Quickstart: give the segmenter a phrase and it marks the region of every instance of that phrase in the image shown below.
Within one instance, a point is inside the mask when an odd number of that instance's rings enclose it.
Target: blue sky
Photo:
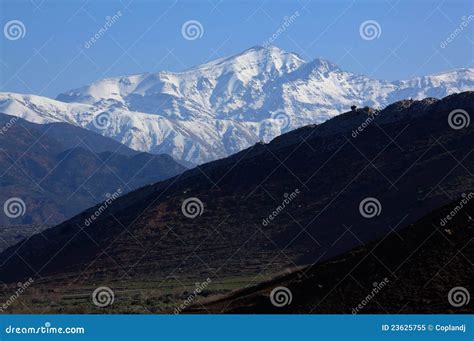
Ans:
[[[343,69],[381,79],[395,80],[460,68],[473,66],[474,52],[474,20],[469,20],[469,16],[474,14],[474,2],[457,0],[449,1],[310,1],[306,0],[228,1],[209,0],[165,1],[124,0],[120,1],[0,0],[0,22],[3,28],[11,20],[21,20],[26,30],[24,37],[16,40],[7,39],[4,33],[0,38],[0,91],[31,93],[54,97],[61,92],[87,84],[97,79],[114,76],[163,70],[179,71],[218,57],[231,55],[267,41],[285,22],[285,18],[298,13],[292,22],[276,39],[273,44],[287,51],[297,53],[307,60],[323,57],[337,64]],[[184,39],[181,30],[184,23],[190,20],[198,20],[203,28],[202,37],[195,40]],[[362,39],[359,28],[367,20],[375,20],[381,29],[374,40]],[[107,16],[112,16],[120,11],[121,15],[93,45],[86,49],[84,44],[104,26]],[[463,23],[463,16],[468,24],[443,48],[439,45]]]

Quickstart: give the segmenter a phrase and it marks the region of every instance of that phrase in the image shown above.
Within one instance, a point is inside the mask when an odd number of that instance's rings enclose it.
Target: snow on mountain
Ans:
[[[320,123],[346,110],[353,104],[380,107],[398,100],[409,98],[442,97],[452,93],[474,89],[474,69],[462,69],[439,74],[392,82],[374,79],[344,71],[330,62],[321,58],[307,63],[297,55],[274,47],[254,47],[234,56],[218,59],[182,72],[157,72],[98,80],[90,85],[62,93],[54,100],[38,96],[0,93],[0,112],[21,117],[36,123],[63,121],[79,125],[120,141],[133,149],[155,153],[167,153],[178,159],[198,164],[227,156],[243,149],[260,140],[268,141],[284,132],[307,124]]]
[[[12,93],[0,93],[0,112],[21,117],[28,121],[41,124],[55,122],[66,122],[76,124],[77,120],[87,120],[88,115],[92,121],[97,111],[96,107],[90,105],[75,103],[66,103],[35,95],[27,95]]]

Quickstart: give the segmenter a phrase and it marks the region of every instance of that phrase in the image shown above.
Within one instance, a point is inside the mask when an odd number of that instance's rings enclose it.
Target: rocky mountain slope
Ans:
[[[0,280],[8,282],[31,276],[56,284],[74,279],[75,283],[105,283],[109,286],[126,286],[132,282],[153,283],[155,287],[165,279],[176,282],[174,287],[180,287],[179,281],[212,278],[216,286],[230,278],[256,278],[278,272],[287,267],[322,261],[411,224],[434,209],[454,200],[473,187],[474,158],[472,151],[474,132],[472,125],[459,126],[459,113],[474,113],[474,91],[449,96],[441,100],[431,99],[420,101],[407,100],[395,103],[380,112],[366,108],[345,113],[320,125],[307,126],[283,135],[268,144],[261,143],[225,159],[209,163],[185,172],[178,176],[132,192],[116,200],[91,225],[84,225],[88,218],[101,208],[96,206],[43,233],[47,240],[37,235],[0,253]],[[150,303],[149,308],[153,310],[157,307]]]
[[[20,116],[35,123],[58,122],[73,123],[115,139],[134,149],[154,153],[166,153],[179,160],[199,164],[228,156],[249,147],[259,141],[268,142],[282,133],[309,124],[320,123],[348,109],[352,105],[381,107],[406,98],[421,99],[427,97],[441,98],[450,94],[474,89],[474,69],[460,69],[439,74],[392,82],[379,80],[345,71],[323,58],[308,62],[295,54],[286,52],[275,47],[255,47],[233,56],[218,59],[182,72],[158,72],[104,79],[78,89],[65,92],[57,96],[57,100],[31,95],[0,93],[0,112]]]
[[[253,287],[243,288],[232,293],[223,298],[211,299],[206,303],[196,304],[188,309],[187,313],[302,313],[325,314],[389,313],[394,314],[473,313],[474,307],[468,296],[473,293],[474,262],[474,193],[470,192],[454,202],[427,215],[412,225],[398,232],[393,232],[379,240],[357,248],[325,262],[300,269]],[[453,215],[448,222],[445,217]],[[276,304],[272,304],[271,296]]]

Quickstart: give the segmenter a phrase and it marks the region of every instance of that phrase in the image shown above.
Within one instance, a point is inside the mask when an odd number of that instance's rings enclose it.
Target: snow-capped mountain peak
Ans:
[[[241,72],[250,69],[259,71],[259,73],[266,72],[276,71],[280,74],[291,72],[306,62],[295,54],[287,52],[274,46],[265,47],[261,46],[255,46],[238,54],[218,59],[196,67],[189,69],[185,72],[203,71],[210,72],[216,71],[221,73],[234,72]]]
[[[340,72],[341,70],[337,65],[325,59],[321,58],[318,58],[309,63],[308,62],[306,66],[314,72],[317,71],[322,73],[335,72]]]
[[[276,47],[255,46],[236,55],[220,58],[180,72],[164,71],[109,78],[96,81],[89,85],[60,94],[55,101],[42,97],[3,93],[0,97],[0,111],[12,115],[16,115],[35,122],[66,121],[97,131],[106,136],[112,137],[134,149],[151,152],[167,153],[179,159],[194,163],[200,163],[223,157],[241,150],[260,140],[268,141],[286,131],[308,124],[319,123],[348,109],[352,105],[384,106],[395,101],[406,98],[443,97],[452,93],[474,89],[474,69],[463,69],[394,82],[377,80],[342,70],[336,65],[322,58],[307,62],[296,54],[287,52]],[[97,125],[95,120],[106,115],[107,122],[105,126]]]

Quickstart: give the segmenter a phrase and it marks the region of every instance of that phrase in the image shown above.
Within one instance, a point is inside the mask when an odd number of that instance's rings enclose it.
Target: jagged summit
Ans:
[[[474,89],[474,69],[462,69],[393,82],[374,79],[342,70],[335,64],[322,58],[306,61],[296,54],[285,51],[277,47],[254,46],[240,53],[210,61],[181,72],[163,71],[103,79],[58,95],[56,101],[43,97],[4,93],[0,94],[0,111],[38,123],[62,121],[82,126],[113,138],[136,150],[158,153],[167,153],[180,160],[197,164],[221,158],[242,150],[261,140],[267,142],[284,132],[309,124],[318,124],[348,109],[352,105],[382,108],[391,103],[406,98],[419,99],[430,97],[440,98],[450,94]],[[105,112],[108,117],[108,125],[99,128],[94,125],[94,118]]]
[[[311,62],[307,64],[308,68],[313,70],[318,70],[322,72],[330,72],[341,71],[341,70],[338,65],[337,65],[326,59],[322,58],[316,58]]]

